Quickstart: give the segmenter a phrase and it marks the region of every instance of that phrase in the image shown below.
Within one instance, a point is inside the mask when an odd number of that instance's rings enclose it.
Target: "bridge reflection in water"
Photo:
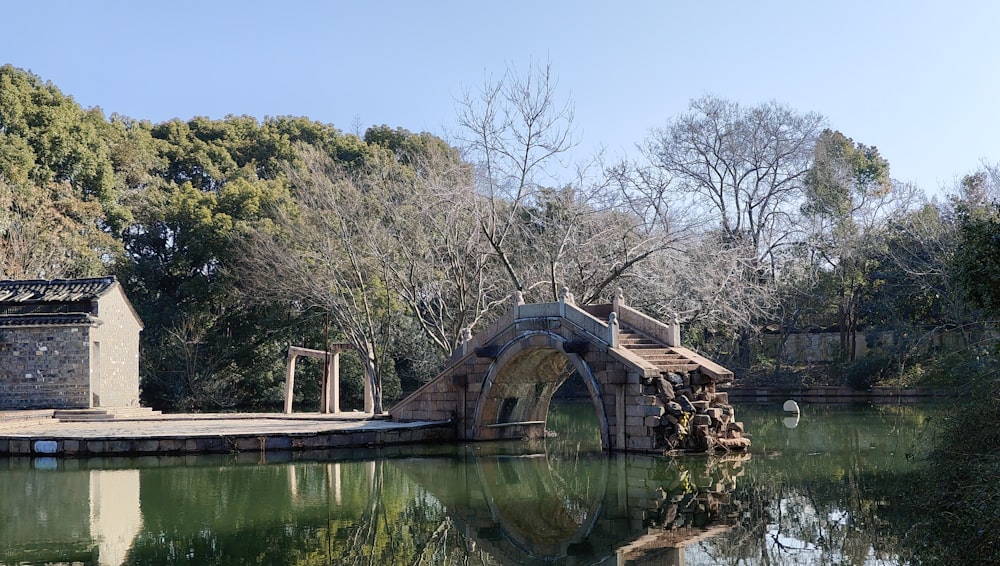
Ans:
[[[595,452],[549,451],[540,443],[490,443],[416,451],[318,453],[309,461],[262,462],[260,454],[243,454],[230,457],[56,462],[13,459],[0,462],[0,478],[6,493],[0,504],[0,563],[183,564],[214,563],[329,564],[437,564],[684,564],[684,546],[733,526],[740,506],[729,497],[742,473],[742,458],[698,457],[676,459]]]
[[[594,454],[564,458],[524,450],[525,446],[508,446],[512,451],[505,452],[502,445],[481,445],[467,456],[469,465],[453,467],[432,459],[400,462],[407,474],[441,501],[472,551],[481,550],[503,564],[683,564],[685,546],[723,531],[736,522],[740,505],[730,498],[748,454],[675,460],[659,457]]]

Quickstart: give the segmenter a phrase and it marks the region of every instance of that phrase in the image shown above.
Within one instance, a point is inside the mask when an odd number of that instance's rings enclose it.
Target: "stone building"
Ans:
[[[23,409],[84,409],[98,407],[139,407],[139,335],[143,325],[114,277],[89,279],[0,281],[0,410]]]

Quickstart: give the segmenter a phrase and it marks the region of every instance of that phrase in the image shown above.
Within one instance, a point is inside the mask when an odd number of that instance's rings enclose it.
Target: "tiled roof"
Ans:
[[[0,281],[0,304],[50,303],[55,302],[61,303],[90,301],[99,297],[109,290],[115,283],[115,277],[58,280],[14,280]]]
[[[21,326],[48,325],[70,325],[93,324],[97,322],[96,317],[83,313],[58,313],[56,314],[16,315],[0,315],[0,327]]]

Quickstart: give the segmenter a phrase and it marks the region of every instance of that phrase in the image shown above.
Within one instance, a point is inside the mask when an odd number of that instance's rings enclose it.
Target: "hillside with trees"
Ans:
[[[361,407],[362,379],[370,380],[382,409],[435,374],[467,328],[475,330],[505,312],[518,289],[530,301],[553,301],[565,285],[580,303],[608,302],[619,287],[636,307],[662,319],[679,315],[686,341],[737,372],[738,381],[781,382],[952,384],[987,368],[996,352],[990,339],[1000,302],[997,235],[1000,177],[990,164],[968,174],[944,201],[928,200],[917,187],[897,182],[877,148],[837,131],[823,116],[771,102],[749,106],[710,95],[692,101],[687,111],[654,128],[633,160],[580,164],[569,180],[563,172],[574,141],[573,105],[559,96],[549,68],[513,71],[458,100],[454,140],[382,125],[354,134],[301,116],[196,118],[155,123],[83,107],[44,79],[9,65],[0,68],[0,279],[118,276],[144,322],[141,368],[144,403],[165,410],[275,409],[281,404],[284,356],[289,344],[318,348],[331,341],[351,343],[359,354],[345,361],[344,407]],[[820,330],[838,335],[837,358],[826,363],[805,364],[783,351],[790,336]],[[884,346],[858,358],[859,331],[883,337]],[[308,382],[298,396],[306,407],[319,397]]]

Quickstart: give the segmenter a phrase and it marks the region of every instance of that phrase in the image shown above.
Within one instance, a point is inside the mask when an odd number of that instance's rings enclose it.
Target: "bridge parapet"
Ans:
[[[507,313],[480,331],[468,337],[453,354],[449,365],[474,352],[476,348],[480,348],[496,341],[496,337],[518,322],[533,319],[565,319],[574,324],[597,340],[607,344],[611,343],[609,334],[610,330],[609,324],[601,320],[595,312],[612,312],[609,305],[601,305],[585,308],[579,307],[565,296],[559,302],[547,303],[533,303],[527,304],[517,301]]]
[[[678,323],[675,316],[674,320],[669,326],[626,305],[620,304],[616,310],[619,321],[641,332],[670,346],[681,346]]]

